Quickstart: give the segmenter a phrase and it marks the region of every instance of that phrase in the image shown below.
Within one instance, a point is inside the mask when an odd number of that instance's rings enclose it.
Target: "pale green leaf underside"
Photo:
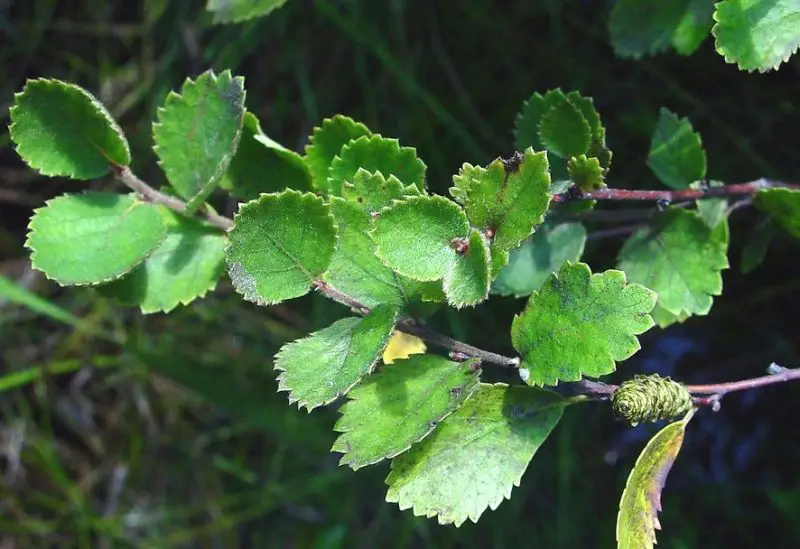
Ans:
[[[694,412],[690,412],[683,420],[669,424],[657,433],[648,443],[638,458],[636,463],[629,476],[621,498],[616,529],[616,536],[618,543],[618,549],[653,549],[656,542],[655,530],[661,528],[656,514],[661,510],[661,495],[666,479],[682,445],[686,426]]]
[[[229,275],[236,289],[246,300],[265,305],[304,295],[328,267],[334,251],[336,232],[333,217],[322,199],[312,194],[287,190],[278,194],[264,194],[259,198],[241,206],[229,235],[230,245],[227,251],[227,266]]]
[[[333,287],[370,308],[380,304],[390,304],[400,309],[402,315],[421,316],[426,309],[420,302],[436,295],[436,287],[441,294],[441,284],[430,282],[421,282],[409,279],[396,273],[382,263],[375,255],[375,244],[368,233],[371,227],[371,218],[369,213],[361,209],[360,204],[349,202],[337,197],[331,197],[330,205],[338,231],[337,244],[329,267],[324,276],[324,280]]]
[[[443,279],[458,259],[453,240],[467,238],[470,228],[464,211],[456,204],[440,196],[425,196],[423,197],[411,197],[404,201],[382,211],[374,223],[373,237],[377,245],[376,254],[384,263],[395,271],[407,277],[422,281],[431,281]]]
[[[727,224],[721,223],[713,230],[704,223],[697,213],[680,209],[670,209],[656,217],[652,226],[638,231],[627,240],[619,254],[618,267],[625,272],[630,281],[640,283],[657,292],[659,306],[676,317],[687,313],[693,315],[705,315],[710,311],[713,301],[712,296],[720,295],[722,290],[721,271],[728,267],[727,253],[728,239]]]
[[[206,7],[207,10],[213,13],[213,21],[216,23],[227,23],[240,22],[252,18],[266,15],[285,4],[288,0],[208,0]]]
[[[303,157],[273,141],[262,132],[258,119],[248,111],[244,118],[242,133],[236,153],[220,183],[220,187],[240,199],[249,200],[256,198],[262,193],[277,192],[288,188],[303,191],[311,189],[311,174]]]
[[[329,172],[332,161],[339,153],[344,145],[360,137],[372,135],[369,129],[363,124],[343,115],[338,115],[324,120],[321,126],[315,128],[305,149],[305,159],[312,175],[312,183],[317,190],[326,193],[330,192],[328,181]]]
[[[224,271],[224,261],[227,238],[220,230],[195,219],[190,219],[168,211],[161,211],[167,220],[166,238],[147,258],[144,262],[120,279],[100,287],[103,294],[113,296],[124,304],[138,305],[143,313],[169,312],[181,304],[185,305],[213,290]]]
[[[276,356],[275,369],[281,372],[278,378],[280,391],[289,391],[289,403],[297,402],[299,407],[305,407],[310,411],[316,407],[327,404],[346,393],[364,376],[370,373],[387,345],[391,336],[397,316],[396,310],[389,306],[378,306],[363,318],[345,318],[305,338],[284,345]]]
[[[757,193],[755,203],[757,207],[770,215],[770,217],[789,233],[796,238],[800,238],[800,191],[785,188],[770,189],[762,190]]]
[[[385,177],[394,176],[404,185],[415,185],[420,191],[424,191],[425,164],[417,157],[415,149],[408,147],[401,147],[398,140],[377,135],[359,137],[343,146],[331,163],[328,178],[327,187],[332,195],[341,196],[342,187],[345,183],[352,182],[359,169],[363,169],[370,173],[379,172]]]
[[[478,374],[472,362],[458,363],[437,355],[414,355],[406,360],[398,360],[368,378],[348,393],[349,401],[341,407],[342,416],[336,424],[334,429],[342,433],[333,444],[332,451],[344,453],[339,464],[346,464],[355,469],[398,455],[429,434],[439,422],[463,404],[478,388]]]
[[[28,81],[20,94],[15,94],[14,103],[9,112],[11,120],[10,135],[18,153],[29,166],[44,175],[69,177],[75,179],[92,179],[105,175],[113,165],[127,166],[131,159],[128,144],[121,130],[104,106],[87,91],[77,86],[56,80],[37,79]]]
[[[153,125],[154,149],[159,158],[159,162],[171,185],[181,197],[189,201],[191,209],[202,204],[224,175],[237,149],[243,122],[245,93],[242,77],[233,77],[228,70],[218,76],[211,71],[206,71],[195,80],[187,79],[183,85],[180,94],[170,92],[163,107],[158,109],[158,122]]]
[[[532,293],[524,311],[513,319],[511,335],[514,347],[522,356],[521,367],[529,370],[530,375],[526,382],[532,385],[553,385],[560,381],[579,381],[583,376],[598,377],[615,371],[616,362],[627,359],[640,349],[640,345],[636,336],[653,327],[653,320],[650,315],[656,301],[655,293],[639,284],[627,284],[624,272],[612,270],[592,275],[588,266],[582,263],[566,262],[556,276],[552,276],[540,291]]]
[[[98,192],[89,192],[76,195],[63,195],[47,202],[46,206],[37,210],[31,220],[26,245],[32,252],[32,262],[34,267],[62,285],[78,285],[95,284],[116,279],[133,269],[161,244],[166,232],[166,228],[163,217],[155,206],[139,201],[132,195],[122,195]]]
[[[673,0],[669,2],[643,2],[636,0],[618,0],[611,12],[608,25],[611,40],[616,56],[638,58],[644,55],[652,55],[663,51],[672,45],[680,54],[688,55],[693,52],[709,33],[712,21],[713,3],[702,0]]]
[[[675,189],[687,188],[692,182],[700,180],[705,177],[707,166],[706,155],[702,145],[700,135],[694,131],[688,119],[678,117],[666,108],[661,108],[658,123],[652,137],[647,164],[664,184]]]
[[[515,170],[507,172],[502,160],[497,159],[485,168],[464,163],[459,173],[453,178],[454,186],[450,193],[463,204],[468,218],[472,225],[484,231],[490,230],[494,235],[491,240],[492,252],[496,250],[510,251],[520,245],[542,221],[550,203],[550,181],[548,160],[544,152],[535,153],[531,147],[524,151],[520,164]]]
[[[528,387],[482,384],[477,392],[457,410],[445,419],[431,435],[392,461],[391,471],[385,482],[389,485],[386,501],[398,503],[401,509],[412,508],[415,515],[438,518],[440,524],[452,523],[459,526],[468,519],[476,522],[487,507],[494,511],[505,498],[510,498],[512,488],[519,485],[522,476],[533,456],[559,421],[566,403],[561,397],[548,391]]]
[[[716,4],[715,21],[713,32],[716,39],[716,49],[730,63],[736,63],[740,69],[751,72],[755,70],[762,72],[777,69],[782,62],[786,62],[800,45],[800,4],[795,0],[727,0]]]
[[[517,249],[511,252],[508,265],[501,270],[492,287],[492,293],[502,295],[526,296],[540,289],[553,272],[557,272],[566,261],[578,261],[583,253],[587,235],[585,228],[579,223],[564,223],[556,225],[545,223],[526,241]]]

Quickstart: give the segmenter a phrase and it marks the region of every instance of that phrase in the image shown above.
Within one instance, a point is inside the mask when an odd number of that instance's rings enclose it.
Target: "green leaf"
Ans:
[[[421,281],[430,281],[442,279],[457,261],[458,257],[454,242],[458,239],[465,239],[471,230],[465,212],[456,204],[440,196],[422,196],[409,198],[382,211],[374,223],[373,237],[377,245],[375,253],[386,265],[402,275]]]
[[[604,180],[604,171],[598,158],[588,157],[585,155],[569,158],[567,168],[569,177],[581,191],[589,192],[606,187]]]
[[[685,428],[695,411],[691,411],[683,420],[671,423],[658,432],[648,443],[640,455],[628,478],[620,503],[616,531],[616,537],[619,549],[653,549],[656,542],[655,530],[661,528],[656,514],[661,510],[661,493],[668,475],[683,443]]]
[[[519,485],[523,474],[532,458],[561,418],[566,402],[557,394],[544,390],[518,386],[482,384],[476,394],[445,420],[430,436],[393,460],[386,482],[389,486],[386,501],[398,503],[401,510],[412,508],[415,516],[438,517],[439,524],[453,523],[458,527],[468,519],[476,522],[487,507],[494,511],[505,498],[510,498],[512,488]]]
[[[695,201],[698,214],[708,227],[713,229],[722,222],[727,220],[728,214],[728,200],[725,198],[709,198]],[[724,183],[717,181],[711,181],[707,183],[709,187],[715,188],[724,186]],[[698,189],[706,185],[706,182],[695,182],[690,185],[691,188]]]
[[[583,252],[587,236],[586,230],[580,222],[555,224],[545,223],[535,233],[517,249],[511,252],[509,263],[500,272],[492,287],[492,293],[502,295],[526,296],[540,289],[553,272],[557,272],[566,261],[578,262]]]
[[[424,316],[427,310],[421,302],[435,293],[436,287],[441,294],[440,284],[436,283],[415,281],[399,275],[383,264],[375,255],[375,245],[368,233],[371,227],[371,218],[369,213],[361,209],[359,205],[337,197],[331,197],[330,205],[338,231],[337,245],[328,269],[323,276],[325,282],[370,308],[385,303],[401,309],[400,314],[415,317]]]
[[[672,45],[681,54],[687,55],[693,52],[708,34],[712,21],[713,4],[702,0],[675,0],[668,2],[642,2],[635,0],[618,0],[612,9],[608,24],[612,45],[617,56],[639,58],[645,55],[652,55],[663,51]]]
[[[459,255],[453,267],[446,273],[443,283],[443,288],[449,304],[456,308],[475,305],[488,297],[491,279],[490,266],[490,253],[488,241],[478,230],[472,230],[464,253]]]
[[[339,463],[356,469],[398,455],[429,434],[438,423],[463,404],[478,388],[478,370],[475,362],[456,363],[435,355],[414,355],[406,360],[398,360],[367,379],[348,393],[349,401],[340,408],[342,415],[334,429],[342,433],[333,444],[332,451],[344,453]]]
[[[153,205],[139,201],[132,195],[122,195],[98,192],[89,192],[78,195],[63,195],[47,202],[45,207],[36,210],[30,222],[26,245],[32,252],[32,261],[34,268],[43,271],[47,277],[63,285],[80,285],[95,284],[116,279],[133,269],[160,245],[165,235],[166,229],[163,217]]]
[[[560,89],[547,91],[544,96],[535,92],[523,105],[521,112],[516,116],[514,129],[515,147],[519,152],[531,147],[535,150],[541,150],[546,149],[540,138],[539,131],[541,119],[551,106],[560,101],[569,101],[567,97]],[[551,180],[566,179],[566,161],[558,156],[548,157],[550,168]]]
[[[283,346],[276,356],[275,369],[281,372],[278,378],[280,391],[289,391],[289,403],[297,402],[299,407],[306,407],[309,412],[316,407],[328,404],[346,393],[366,375],[371,372],[389,341],[397,318],[397,310],[389,306],[378,306],[363,318],[347,318],[337,321],[332,325],[309,336]]]
[[[287,190],[278,194],[266,194],[241,206],[234,220],[234,226],[229,233],[230,245],[227,251],[227,265],[229,275],[236,289],[246,300],[265,305],[304,295],[329,266],[335,248],[336,232],[333,217],[321,198],[308,193]]]
[[[682,323],[692,315],[684,310],[678,315],[671,313],[662,307],[657,303],[651,314],[656,324],[662,329],[675,323]]]
[[[582,115],[589,125],[591,132],[591,141],[587,156],[597,158],[598,162],[602,166],[604,175],[609,169],[612,157],[612,153],[608,148],[606,144],[606,132],[599,115],[591,98],[582,97],[577,91],[567,93],[567,97],[574,106],[579,109]]]
[[[127,166],[131,159],[129,147],[122,131],[102,104],[88,92],[80,87],[57,80],[36,79],[27,81],[22,91],[14,95],[14,103],[9,112],[11,121],[10,136],[18,153],[29,166],[44,175],[69,177],[75,179],[92,179],[106,175],[113,165]]]
[[[266,15],[277,9],[285,4],[288,0],[208,0],[206,7],[207,10],[213,13],[213,19],[214,23],[232,23],[244,21],[252,18]]]
[[[716,4],[715,23],[712,32],[716,39],[716,50],[730,63],[736,63],[740,69],[750,72],[756,70],[763,72],[776,69],[796,51],[800,45],[800,4],[795,0],[727,0]]]
[[[302,191],[311,189],[311,173],[302,156],[286,148],[269,138],[262,131],[258,120],[252,113],[246,112],[244,118],[242,133],[236,153],[220,183],[220,187],[226,190],[238,198],[249,200],[256,198],[262,193],[276,192],[289,188]]]
[[[657,126],[652,137],[647,164],[664,184],[675,189],[683,189],[689,187],[690,183],[703,179],[707,170],[706,156],[699,133],[694,132],[688,119],[681,119],[667,109],[662,107]]]
[[[472,225],[491,235],[492,254],[502,251],[509,251],[517,247],[541,224],[550,202],[550,182],[547,157],[544,152],[535,153],[532,148],[527,148],[524,153],[506,161],[497,158],[486,168],[473,166],[465,162],[458,175],[453,178],[454,186],[450,193],[464,204],[466,214]]]
[[[709,228],[697,213],[681,209],[672,208],[656,216],[651,227],[640,229],[627,240],[619,255],[618,267],[626,273],[630,281],[643,284],[658,293],[658,304],[672,315],[679,316],[683,314],[704,315],[710,311],[713,301],[712,296],[720,295],[722,290],[721,271],[728,267],[727,255],[728,239],[727,224],[723,223],[714,229]]]
[[[415,149],[408,147],[401,147],[398,140],[383,137],[378,135],[360,137],[345,144],[331,163],[328,180],[328,188],[331,194],[341,195],[342,187],[346,182],[352,182],[359,169],[363,169],[370,173],[379,172],[385,177],[394,176],[404,185],[416,185],[420,191],[425,191],[424,180],[426,165],[417,157]]]
[[[714,4],[705,0],[689,0],[683,16],[677,26],[672,38],[672,45],[679,54],[688,56],[695,52],[709,34],[713,23]]]
[[[119,299],[122,303],[139,306],[143,313],[169,312],[181,304],[186,305],[214,289],[224,270],[225,247],[227,242],[226,236],[218,228],[210,226],[197,219],[190,219],[171,212],[161,210],[166,220],[167,231],[165,240],[149,255],[145,261],[122,278],[100,287],[102,293]]]
[[[786,188],[774,188],[761,190],[757,193],[755,203],[758,208],[770,215],[771,218],[790,234],[796,238],[800,238],[800,191]]]
[[[741,255],[740,268],[741,272],[746,274],[751,272],[762,263],[766,256],[767,251],[775,232],[775,226],[769,218],[766,218],[756,226],[754,230],[749,232],[746,238]]]
[[[524,311],[513,319],[511,334],[514,347],[522,356],[521,368],[529,369],[528,385],[553,385],[560,381],[579,381],[583,376],[598,377],[615,371],[616,362],[627,359],[640,349],[637,336],[654,326],[650,314],[656,302],[656,293],[641,285],[626,283],[625,272],[611,270],[593,275],[586,264],[566,262],[557,275],[553,275],[539,292],[532,293]]]
[[[232,77],[230,71],[225,71],[218,76],[211,71],[207,71],[194,80],[186,79],[179,94],[172,92],[168,94],[164,106],[158,109],[158,122],[153,125],[154,149],[159,158],[159,162],[169,181],[179,195],[189,202],[188,211],[193,211],[202,204],[219,183],[236,152],[242,128],[245,111],[244,103],[245,97],[243,77]]]
[[[341,115],[337,115],[324,120],[321,126],[315,128],[305,150],[305,158],[312,175],[312,183],[315,188],[324,193],[330,193],[328,179],[331,163],[341,150],[344,145],[360,137],[372,135],[370,131],[364,124],[356,122],[351,118]]]
[[[550,151],[562,158],[567,158],[584,154],[588,151],[591,144],[591,128],[588,122],[583,116],[579,108],[567,99],[556,99],[552,105],[542,116],[539,128],[539,137],[544,146]]]
[[[365,211],[370,213],[378,211],[392,204],[393,200],[401,199],[408,194],[406,188],[417,189],[413,184],[405,188],[403,183],[393,175],[386,177],[380,172],[371,173],[360,167],[353,178],[352,182],[345,183],[342,188],[342,197],[349,202],[356,204]]]

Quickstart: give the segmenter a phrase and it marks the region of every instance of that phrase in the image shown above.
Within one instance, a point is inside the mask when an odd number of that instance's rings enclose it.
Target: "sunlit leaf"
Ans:
[[[330,264],[335,245],[336,233],[333,216],[322,199],[312,194],[287,190],[278,194],[265,194],[257,199],[242,205],[234,220],[234,226],[229,233],[230,245],[227,251],[227,266],[229,275],[236,289],[246,300],[265,305],[304,295]]]
[[[656,542],[655,530],[661,528],[656,514],[661,511],[661,494],[668,475],[683,443],[685,429],[694,412],[690,412],[683,420],[669,424],[657,433],[648,443],[642,452],[629,476],[621,499],[617,522],[616,535],[619,549],[653,549]]]
[[[81,285],[101,283],[116,279],[130,271],[138,265],[160,245],[166,233],[165,222],[159,210],[151,204],[139,201],[132,195],[124,195],[96,192],[74,195],[63,195],[47,202],[46,206],[36,210],[30,222],[26,245],[32,252],[32,262],[34,267],[62,285]]]
[[[557,275],[552,275],[540,291],[532,293],[524,311],[513,319],[511,333],[513,346],[522,356],[521,367],[530,371],[526,382],[531,385],[552,385],[560,381],[578,381],[584,376],[597,377],[613,372],[618,361],[626,360],[640,349],[637,336],[654,326],[650,314],[656,302],[656,293],[640,285],[626,283],[625,273],[613,269],[592,275],[588,266],[582,263],[566,262]]]
[[[391,364],[399,359],[406,359],[415,354],[424,354],[427,349],[426,345],[423,340],[415,336],[399,331],[395,331],[390,340],[383,353],[382,359],[385,364]]]
[[[339,463],[356,469],[398,455],[426,436],[447,416],[462,405],[478,388],[478,372],[474,362],[458,363],[436,355],[413,355],[409,359],[396,361],[371,376],[348,393],[349,401],[339,410],[342,414],[334,429],[342,433],[333,444],[332,451],[344,453]]]
[[[396,310],[389,306],[381,306],[374,309],[365,318],[345,318],[305,338],[284,345],[276,356],[275,369],[281,372],[278,378],[280,391],[289,391],[289,403],[297,402],[299,407],[305,407],[310,411],[316,407],[329,403],[347,392],[364,376],[370,373],[389,341],[396,319]]]
[[[11,120],[10,135],[18,153],[29,166],[44,175],[69,177],[76,179],[93,179],[108,173],[113,164],[127,166],[131,160],[129,147],[122,131],[102,104],[86,90],[72,84],[50,79],[36,79],[27,81],[22,91],[14,96],[14,102],[9,111]]]
[[[213,21],[216,23],[232,23],[244,21],[252,18],[266,15],[277,9],[285,4],[288,0],[208,0],[206,7],[207,10],[213,13]]]
[[[529,387],[481,384],[476,394],[442,422],[432,434],[392,461],[392,469],[386,481],[388,485],[387,501],[398,503],[401,509],[411,508],[415,515],[438,518],[440,524],[452,523],[459,526],[468,519],[476,522],[487,508],[496,509],[505,498],[510,498],[512,488],[519,485],[523,474],[534,455],[561,418],[566,402],[555,393]]]
[[[371,135],[370,130],[363,124],[343,115],[337,115],[323,121],[321,126],[315,128],[305,149],[305,158],[312,175],[312,184],[318,190],[325,193],[330,193],[328,179],[331,163],[345,145],[351,141],[363,136]]]
[[[243,77],[233,77],[229,70],[217,75],[212,71],[207,71],[194,80],[186,78],[180,93],[171,92],[167,97],[164,106],[158,109],[158,121],[153,125],[154,149],[171,185],[179,195],[188,201],[190,211],[200,206],[219,183],[236,152],[240,137],[245,111],[244,103],[245,97]]]

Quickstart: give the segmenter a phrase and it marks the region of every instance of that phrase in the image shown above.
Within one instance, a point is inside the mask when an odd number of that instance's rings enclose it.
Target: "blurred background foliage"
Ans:
[[[0,327],[0,547],[152,548],[529,547],[558,548],[613,547],[617,505],[625,478],[653,426],[631,429],[613,420],[606,404],[572,408],[536,457],[511,500],[462,528],[444,527],[383,502],[386,463],[356,472],[337,467],[337,456],[329,453],[336,410],[300,412],[276,392],[271,358],[280,344],[327,325],[347,311],[315,295],[266,309],[242,302],[225,281],[214,295],[170,315],[147,316],[116,306],[89,288],[60,289],[30,270],[22,242],[32,209],[59,193],[85,189],[80,183],[40,177],[25,168],[10,146],[6,120],[0,130]],[[119,120],[133,147],[135,172],[154,185],[165,182],[151,152],[151,120],[168,91],[208,68],[230,70],[246,77],[247,103],[271,137],[298,151],[321,118],[342,112],[420,151],[432,191],[444,193],[461,162],[484,163],[512,152],[511,122],[530,93],[559,87],[593,97],[607,127],[614,160],[609,182],[614,187],[645,188],[659,185],[645,165],[649,139],[662,105],[691,120],[708,151],[710,177],[732,183],[764,176],[793,181],[800,179],[800,55],[773,74],[746,74],[723,62],[709,39],[688,59],[672,53],[636,61],[614,58],[605,26],[612,1],[414,2],[407,0],[293,0],[269,17],[238,25],[213,26],[201,0],[26,0],[0,0],[0,111],[5,118],[13,95],[28,78],[46,76],[75,82],[94,92]],[[694,420],[664,494],[659,548],[800,547],[800,449],[796,425],[800,387],[785,385],[727,397],[719,414],[704,410]],[[780,236],[772,242],[766,262],[748,276],[739,272],[741,245],[762,219],[745,207],[732,216],[731,269],[724,273],[725,291],[709,315],[643,336],[643,351],[620,367],[619,380],[639,371],[660,372],[690,382],[722,381],[760,375],[772,360],[788,367],[798,365],[800,267],[797,244]],[[489,349],[510,352],[509,325],[523,301],[498,297],[472,311],[442,311],[433,320],[443,331]],[[597,225],[584,258],[597,270],[612,267],[622,238]],[[231,212],[236,203],[219,195],[217,207]],[[118,188],[111,179],[90,183],[94,188]]]

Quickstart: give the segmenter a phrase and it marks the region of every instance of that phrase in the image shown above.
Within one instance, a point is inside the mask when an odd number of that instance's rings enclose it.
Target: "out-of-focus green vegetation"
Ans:
[[[78,183],[39,177],[24,167],[11,148],[5,122],[0,130],[0,249],[0,288],[0,547],[277,548],[428,547],[556,548],[613,547],[617,505],[626,475],[651,428],[627,429],[600,406],[571,410],[534,460],[512,498],[474,524],[445,528],[384,502],[386,463],[352,473],[330,452],[335,411],[298,412],[276,391],[271,357],[282,343],[329,324],[346,310],[313,295],[278,307],[260,308],[245,303],[224,284],[210,297],[170,315],[146,316],[120,308],[90,289],[60,289],[29,270],[22,242],[31,210],[62,191],[86,188]],[[154,185],[164,182],[151,150],[150,123],[167,92],[209,67],[245,75],[249,104],[270,136],[296,151],[319,120],[340,111],[420,151],[432,191],[443,193],[462,162],[483,163],[512,151],[511,127],[515,114],[530,93],[556,87],[593,97],[606,125],[614,159],[610,185],[639,189],[659,184],[644,165],[650,137],[661,105],[689,118],[705,140],[711,178],[737,183],[761,176],[799,181],[800,63],[797,55],[772,75],[746,74],[723,62],[709,40],[689,59],[672,54],[635,61],[614,59],[606,31],[608,2],[498,2],[471,0],[454,3],[294,0],[266,18],[237,25],[213,26],[200,0],[0,2],[0,112],[4,113],[27,77],[47,76],[75,82],[95,92],[121,123],[132,144],[135,171]],[[796,405],[800,388],[787,385],[725,398],[721,413],[699,412],[664,493],[659,548],[800,546]],[[641,370],[670,374],[692,383],[757,376],[770,361],[797,366],[800,275],[796,245],[783,237],[773,241],[766,263],[746,277],[738,273],[738,250],[761,218],[745,208],[732,216],[733,268],[725,273],[726,291],[709,316],[644,336],[642,356],[620,367],[621,378]],[[509,350],[508,328],[522,301],[497,297],[474,311],[446,312],[434,318],[444,332],[496,351]],[[596,270],[612,267],[620,238],[590,239],[588,260]],[[91,183],[96,189],[116,186],[110,179]]]

